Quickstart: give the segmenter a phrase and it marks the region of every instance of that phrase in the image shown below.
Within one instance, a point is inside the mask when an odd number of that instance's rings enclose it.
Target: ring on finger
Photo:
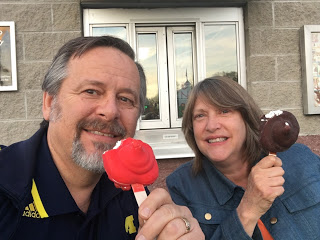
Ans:
[[[182,217],[180,218],[184,221],[186,229],[186,233],[188,233],[191,229],[191,224],[190,223],[186,218]]]

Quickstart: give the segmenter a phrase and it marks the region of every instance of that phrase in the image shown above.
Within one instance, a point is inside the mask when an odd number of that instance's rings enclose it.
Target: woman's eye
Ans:
[[[202,115],[204,114],[198,114],[194,116],[194,119],[198,119],[204,116]]]
[[[221,112],[223,114],[229,113],[231,111],[228,109],[222,109]]]

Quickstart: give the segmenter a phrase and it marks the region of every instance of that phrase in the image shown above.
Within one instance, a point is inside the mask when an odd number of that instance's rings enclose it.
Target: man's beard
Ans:
[[[104,152],[113,148],[113,145],[111,144],[100,142],[93,142],[96,151],[92,153],[87,153],[80,139],[81,132],[85,129],[92,129],[96,131],[105,131],[105,130],[122,138],[126,137],[126,132],[124,128],[116,121],[110,122],[106,122],[99,119],[91,120],[86,120],[84,119],[79,122],[76,127],[76,133],[73,140],[71,157],[76,164],[85,169],[97,173],[105,173],[102,156]],[[61,119],[62,115],[61,111],[61,107],[58,102],[56,97],[55,97],[51,106],[50,121],[55,122]]]
[[[72,158],[75,162],[77,164],[83,168],[90,171],[98,173],[105,173],[102,156],[105,151],[111,149],[115,146],[107,143],[97,142],[93,142],[96,151],[93,153],[87,153],[83,145],[80,140],[80,136],[83,129],[94,129],[95,131],[99,131],[106,130],[123,138],[126,136],[126,132],[124,128],[120,126],[118,122],[115,121],[111,122],[104,122],[100,120],[96,119],[91,121],[85,120],[80,121],[77,125],[77,131],[73,141],[72,152]]]

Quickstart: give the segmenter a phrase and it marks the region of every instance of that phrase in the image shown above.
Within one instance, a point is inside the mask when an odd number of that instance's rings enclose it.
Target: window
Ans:
[[[85,36],[113,35],[121,38],[128,42],[136,51],[137,60],[141,63],[145,70],[147,81],[147,99],[144,111],[138,123],[137,135],[157,149],[169,147],[180,154],[168,154],[172,157],[176,156],[183,157],[191,154],[186,145],[180,128],[185,105],[192,87],[200,80],[215,75],[227,75],[245,87],[245,72],[243,20],[242,8],[182,8],[168,9],[160,8],[158,9],[84,9],[84,30]]]

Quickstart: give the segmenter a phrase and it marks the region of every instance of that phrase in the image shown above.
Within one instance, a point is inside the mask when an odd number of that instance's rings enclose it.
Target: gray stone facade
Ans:
[[[192,3],[201,6],[243,6],[245,14],[244,14],[246,46],[247,82],[248,90],[264,111],[279,109],[288,110],[295,114],[301,126],[301,135],[320,135],[320,115],[303,115],[302,102],[302,82],[300,58],[299,32],[302,25],[320,24],[320,1],[291,0],[229,1],[156,1],[148,0],[140,1],[87,1],[73,0],[0,0],[0,21],[14,21],[16,30],[17,69],[18,81],[18,91],[10,92],[0,92],[0,144],[8,145],[14,142],[28,138],[37,130],[42,119],[41,107],[42,101],[41,83],[47,69],[54,55],[60,46],[70,39],[82,35],[82,12],[81,7],[87,7],[95,3],[100,2],[99,7],[130,6],[135,2],[140,5],[146,6],[173,7],[173,4],[183,7],[190,7]]]

